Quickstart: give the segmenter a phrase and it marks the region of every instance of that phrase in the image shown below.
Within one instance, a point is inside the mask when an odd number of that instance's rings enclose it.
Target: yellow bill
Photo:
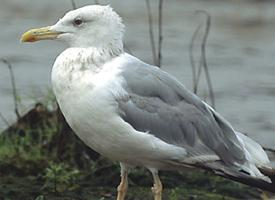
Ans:
[[[32,29],[24,33],[21,37],[21,42],[33,42],[41,40],[50,40],[55,39],[58,35],[62,34],[62,32],[58,32],[56,31],[50,30],[50,26],[46,27],[44,27],[36,29]]]

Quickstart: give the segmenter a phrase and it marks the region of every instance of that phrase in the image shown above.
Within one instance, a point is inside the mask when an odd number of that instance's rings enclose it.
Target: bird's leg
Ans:
[[[162,191],[163,187],[159,177],[158,175],[158,171],[154,169],[152,170],[151,168],[150,170],[153,176],[154,184],[152,188],[151,188],[154,195],[154,200],[161,200],[162,198]]]
[[[127,192],[128,186],[128,171],[129,169],[127,165],[123,163],[120,163],[121,169],[121,181],[118,187],[117,188],[117,192],[118,192],[117,196],[117,200],[124,200]]]

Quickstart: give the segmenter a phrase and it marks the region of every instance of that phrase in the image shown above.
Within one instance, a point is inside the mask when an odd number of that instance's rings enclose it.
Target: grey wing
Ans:
[[[124,98],[118,99],[119,111],[120,116],[128,123],[137,130],[147,132],[159,138],[168,143],[186,148],[191,155],[200,155],[212,153],[217,155],[226,163],[232,165],[245,162],[245,156],[243,148],[236,136],[234,131],[228,122],[224,119],[205,103],[196,96],[190,92],[181,84],[175,79],[168,74],[157,68],[146,64],[136,59],[132,58],[122,70],[121,75],[125,81],[124,88],[128,94]]]

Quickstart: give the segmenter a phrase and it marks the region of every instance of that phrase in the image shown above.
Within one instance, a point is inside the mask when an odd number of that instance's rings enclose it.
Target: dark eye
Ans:
[[[81,25],[83,22],[83,20],[79,18],[75,18],[77,19],[74,19],[73,24],[77,26]]]

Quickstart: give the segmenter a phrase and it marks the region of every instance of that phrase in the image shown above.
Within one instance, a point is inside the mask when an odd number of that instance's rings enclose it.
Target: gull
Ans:
[[[263,168],[270,169],[268,157],[260,145],[243,134],[234,130],[230,123],[200,98],[188,90],[172,76],[157,67],[145,63],[124,51],[123,46],[124,25],[120,17],[110,6],[89,5],[78,9],[70,11],[54,25],[37,29],[32,29],[23,34],[21,40],[23,42],[33,42],[41,40],[55,40],[64,42],[69,46],[56,59],[52,69],[51,77],[53,90],[61,110],[67,122],[82,141],[91,148],[108,158],[120,162],[121,168],[121,181],[118,187],[117,200],[125,200],[128,184],[128,173],[130,168],[136,166],[143,166],[151,171],[153,178],[153,185],[152,190],[155,200],[161,200],[163,187],[158,174],[158,170],[184,170],[188,168],[199,168],[210,170],[219,175],[244,182],[253,180],[269,187],[272,180],[261,172]]]

